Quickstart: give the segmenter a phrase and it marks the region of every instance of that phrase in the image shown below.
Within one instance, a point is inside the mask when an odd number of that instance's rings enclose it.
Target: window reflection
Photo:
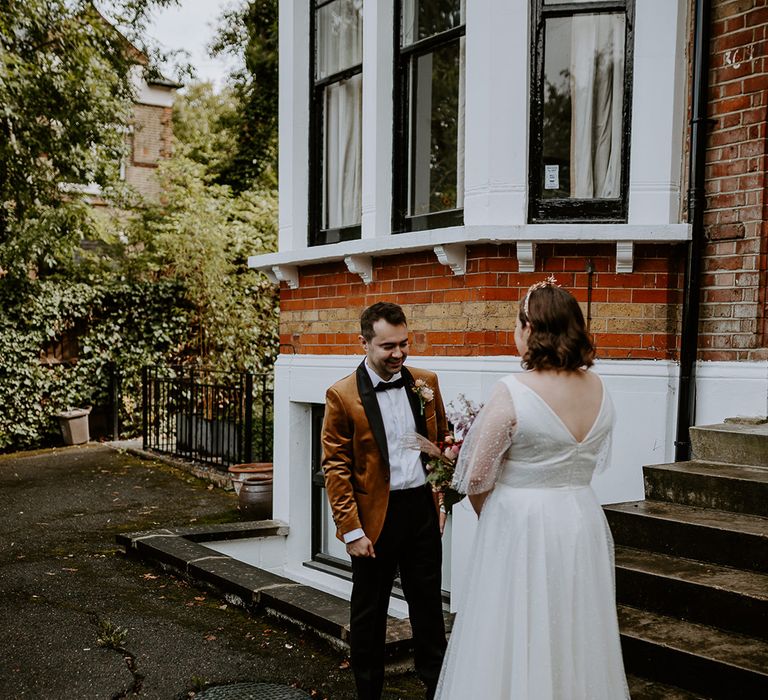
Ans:
[[[550,18],[546,22],[544,66],[542,191],[544,198],[613,199],[621,197],[621,165],[623,130],[625,19],[623,14],[583,14],[575,16]]]

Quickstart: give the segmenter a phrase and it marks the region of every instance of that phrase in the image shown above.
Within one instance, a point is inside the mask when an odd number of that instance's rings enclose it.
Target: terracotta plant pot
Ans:
[[[236,495],[239,495],[243,480],[249,476],[253,475],[266,474],[272,480],[273,472],[273,463],[268,462],[262,463],[250,463],[231,465],[228,469]]]
[[[272,503],[273,481],[271,475],[265,474],[248,475],[242,482],[238,498],[242,517],[247,520],[268,520],[272,518]]]

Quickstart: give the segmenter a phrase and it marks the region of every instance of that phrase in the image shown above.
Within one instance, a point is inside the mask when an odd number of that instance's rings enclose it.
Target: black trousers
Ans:
[[[430,489],[426,487],[391,492],[383,531],[374,546],[376,558],[352,557],[353,586],[351,604],[350,641],[352,666],[359,700],[380,700],[384,677],[384,655],[388,604],[396,572],[399,568],[403,591],[408,605],[414,643],[415,670],[427,687],[426,698],[434,696],[446,646],[446,641],[441,598],[441,574],[442,552],[438,521]]]

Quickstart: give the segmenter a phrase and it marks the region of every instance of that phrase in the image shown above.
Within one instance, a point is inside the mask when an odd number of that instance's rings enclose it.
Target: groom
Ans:
[[[360,700],[379,700],[383,688],[385,635],[389,598],[398,567],[408,607],[414,642],[416,671],[427,686],[427,699],[434,696],[446,643],[441,600],[441,539],[436,508],[419,452],[400,446],[401,435],[417,431],[435,443],[448,429],[436,375],[428,370],[408,369],[403,364],[408,354],[408,329],[403,311],[396,303],[378,302],[362,312],[360,340],[366,356],[355,372],[327,389],[322,437],[325,483],[339,539],[344,541],[352,562],[353,585],[351,601],[350,635],[351,661]],[[414,382],[420,379],[425,383],[420,393]]]

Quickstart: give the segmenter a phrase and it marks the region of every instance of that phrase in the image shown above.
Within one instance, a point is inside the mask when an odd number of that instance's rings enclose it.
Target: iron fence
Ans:
[[[232,464],[272,461],[273,389],[273,376],[267,373],[259,374],[244,372],[232,373],[186,367],[145,366],[142,379],[143,409],[142,432],[143,448],[211,465],[225,470]]]

